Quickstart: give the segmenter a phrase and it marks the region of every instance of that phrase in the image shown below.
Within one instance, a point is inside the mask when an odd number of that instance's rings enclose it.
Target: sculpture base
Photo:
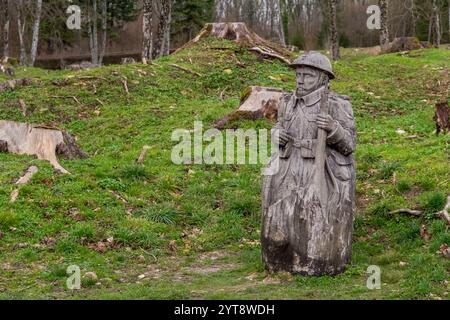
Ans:
[[[308,190],[300,189],[270,207],[264,212],[261,242],[262,248],[262,259],[268,271],[275,272],[286,272],[311,276],[336,275],[344,272],[351,259],[351,245],[353,222],[353,215],[351,211],[341,211],[338,206],[321,207],[319,201],[307,199]]]

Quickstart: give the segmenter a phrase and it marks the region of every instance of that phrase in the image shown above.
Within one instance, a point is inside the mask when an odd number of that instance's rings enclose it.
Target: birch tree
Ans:
[[[43,1],[41,0],[29,1],[25,2],[22,0],[17,0],[16,5],[16,15],[20,49],[20,64],[28,66],[34,66],[37,54],[39,41],[39,36]],[[31,39],[30,52],[28,56],[27,49],[27,39],[26,35],[27,27],[27,16],[30,16],[33,20],[31,32]],[[30,12],[26,12],[28,8]]]
[[[97,65],[99,64],[99,56],[98,37],[97,22],[98,24],[97,17],[97,0],[88,0],[89,5],[87,15],[87,22],[89,41],[89,45],[91,56],[91,60],[92,64]]]
[[[330,26],[331,48],[331,55],[333,60],[336,61],[340,59],[340,54],[339,39],[337,29],[337,0],[329,0],[330,12]]]
[[[23,15],[24,1],[22,0],[17,0],[16,3],[16,16],[18,33],[20,50],[19,56],[19,60],[21,65],[26,65],[27,63],[27,56],[25,42],[25,33],[26,21],[24,13]]]
[[[379,0],[379,5],[381,12],[381,26],[380,41],[380,45],[383,51],[387,50],[390,42],[389,36],[388,17],[388,4],[389,6],[388,0]]]
[[[143,7],[143,38],[142,61],[145,65],[147,62],[152,60],[153,46],[153,26],[152,22],[153,16],[153,0],[144,0]]]
[[[172,0],[162,0],[159,7],[159,20],[158,29],[154,43],[154,57],[160,57],[168,53],[170,44],[169,42],[171,40],[167,38],[170,34],[171,12],[172,4]]]
[[[99,57],[99,65],[102,65],[106,50],[107,42],[107,32],[108,12],[108,2],[107,0],[103,0],[102,3],[101,14],[101,18],[102,28],[101,26],[102,32],[102,39],[100,52]]]
[[[432,3],[432,12],[430,24],[430,35],[432,44],[436,47],[439,47],[441,43],[441,28],[440,13],[440,9],[438,4],[438,0],[433,0]]]
[[[3,59],[6,63],[7,62],[9,57],[9,39],[10,19],[10,1],[8,0],[2,0],[1,4],[4,14],[3,35],[2,42],[3,40]]]
[[[34,66],[36,58],[39,40],[39,33],[41,20],[42,6],[42,0],[36,0],[36,8],[32,34],[32,40],[30,57],[29,66]]]

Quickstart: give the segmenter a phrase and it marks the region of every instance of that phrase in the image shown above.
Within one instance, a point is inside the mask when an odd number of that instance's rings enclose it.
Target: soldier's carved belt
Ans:
[[[311,159],[315,158],[316,149],[317,145],[317,139],[304,139],[302,140],[294,139],[293,144],[293,146],[300,149],[301,151],[301,155],[303,158],[307,158]]]
[[[314,159],[315,157],[317,145],[317,139],[294,139],[287,144],[283,153],[282,154],[282,158],[289,158],[291,154],[292,150],[292,147],[300,149],[302,158],[309,159]]]

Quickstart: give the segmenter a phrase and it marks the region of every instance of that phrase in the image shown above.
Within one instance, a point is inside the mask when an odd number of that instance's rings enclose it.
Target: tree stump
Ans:
[[[446,133],[450,132],[450,108],[447,102],[441,102],[436,105],[436,110],[435,115],[433,119],[436,123],[436,134],[439,135],[441,131],[445,134]]]
[[[392,42],[388,44],[384,51],[386,53],[393,53],[407,51],[422,49],[423,47],[421,43],[418,38],[414,37],[398,37],[400,38],[395,38]]]
[[[248,28],[245,23],[238,22],[230,23],[207,23],[195,38],[176,51],[177,52],[190,47],[201,40],[208,37],[213,37],[232,41],[248,49],[261,55],[262,56],[277,59],[289,65],[290,63],[291,52],[281,46],[264,39]]]
[[[14,70],[15,69],[11,66],[4,65],[0,63],[0,71],[9,76],[10,77],[14,77],[15,73]]]
[[[247,119],[256,120],[266,118],[270,120],[276,120],[277,118],[280,101],[284,94],[287,94],[282,90],[277,88],[254,86],[252,86],[245,89],[242,94],[240,107],[234,112],[215,122],[214,127],[222,130],[229,122],[240,119]]]
[[[32,84],[33,82],[33,80],[29,78],[22,78],[24,79],[9,80],[3,83],[0,83],[0,92],[2,92],[8,90],[12,90],[16,88],[17,87],[27,86]]]
[[[86,154],[80,149],[73,138],[67,132],[53,128],[36,126],[31,124],[0,120],[0,151],[10,152],[16,154],[36,155],[40,160],[48,160],[56,170],[62,173],[70,173],[60,165],[57,159],[57,154],[67,159],[85,158]]]

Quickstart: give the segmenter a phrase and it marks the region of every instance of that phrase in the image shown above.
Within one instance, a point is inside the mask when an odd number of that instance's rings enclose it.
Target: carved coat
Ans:
[[[315,159],[315,150],[317,145],[318,129],[315,119],[320,112],[321,95],[324,87],[304,97],[298,98],[295,93],[285,96],[280,106],[278,121],[275,128],[282,128],[295,139],[279,150],[279,154],[272,159],[269,167],[279,164],[273,175],[265,176],[263,183],[262,256],[267,268],[272,271],[285,271],[309,275],[336,274],[342,272],[351,257],[351,246],[352,230],[355,202],[355,169],[353,153],[356,146],[356,130],[352,108],[349,98],[333,93],[329,94],[328,105],[329,113],[336,122],[336,130],[328,135],[326,153],[326,176],[328,192],[328,203],[326,211],[320,214],[308,208],[309,203],[305,201],[305,195],[311,186]]]

